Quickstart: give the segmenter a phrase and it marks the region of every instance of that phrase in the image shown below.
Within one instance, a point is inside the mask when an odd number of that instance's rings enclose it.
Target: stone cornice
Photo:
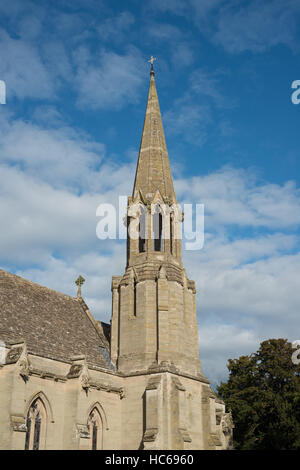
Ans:
[[[123,378],[129,377],[145,375],[149,375],[163,373],[167,372],[176,375],[180,377],[188,378],[194,380],[198,382],[204,383],[209,385],[210,384],[209,380],[204,377],[204,376],[200,374],[196,376],[191,374],[185,373],[175,368],[174,365],[165,365],[161,366],[154,366],[149,369],[127,373],[123,373],[117,372],[115,373],[120,377],[125,377]]]

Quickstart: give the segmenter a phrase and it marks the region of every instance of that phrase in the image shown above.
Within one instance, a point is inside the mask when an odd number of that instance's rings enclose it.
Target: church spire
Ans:
[[[171,203],[176,202],[176,198],[174,190],[168,154],[163,127],[157,92],[154,75],[153,62],[155,58],[151,57],[150,85],[141,142],[133,192],[134,200],[140,192],[144,198],[151,201],[158,190],[165,201]]]
[[[158,100],[152,63],[155,58],[151,58],[150,85],[135,181],[133,195],[128,197],[127,215],[126,220],[128,230],[127,243],[127,262],[124,276],[113,278],[112,288],[113,294],[112,332],[111,337],[111,357],[118,370],[124,373],[151,370],[159,371],[159,367],[178,367],[193,375],[200,373],[200,363],[198,357],[198,338],[194,282],[188,279],[182,264],[181,243],[182,212],[176,200]]]

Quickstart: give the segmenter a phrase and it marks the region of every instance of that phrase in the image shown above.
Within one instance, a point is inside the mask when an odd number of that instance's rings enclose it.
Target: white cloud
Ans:
[[[61,127],[65,127],[67,122],[69,122],[69,118],[61,114],[55,106],[46,104],[42,104],[36,107],[33,111],[31,115],[32,121],[38,124],[44,128],[44,129],[51,128]]]
[[[169,12],[175,15],[185,16],[190,21],[197,25],[201,33],[213,42],[219,44],[229,53],[240,53],[248,50],[256,53],[262,52],[276,45],[282,44],[294,49],[296,43],[297,19],[300,12],[299,2],[294,0],[270,0],[262,2],[258,0],[252,0],[245,2],[235,1],[227,2],[223,0],[189,0],[182,2],[175,0],[152,0],[151,8],[160,12]]]
[[[153,9],[157,9],[161,11],[170,11],[175,14],[180,15],[184,14],[185,10],[186,12],[186,7],[185,3],[180,0],[152,0],[152,2],[146,7]]]
[[[194,61],[194,52],[190,44],[190,42],[186,41],[179,41],[175,47],[174,42],[171,52],[171,59],[173,63],[174,66],[178,68],[181,67],[186,66],[190,66]]]
[[[55,90],[49,72],[42,62],[35,46],[28,42],[11,38],[4,30],[0,30],[0,48],[1,52],[0,71],[1,79],[5,80],[7,88],[7,99],[8,103],[11,97],[15,96],[20,99],[27,97],[32,98],[41,98],[46,99],[55,97]]]
[[[128,32],[134,23],[136,18],[128,11],[124,11],[119,14],[115,16],[106,19],[99,25],[97,29],[99,34],[102,39],[107,40],[109,39],[113,41],[121,41],[124,39],[124,35]]]
[[[88,242],[94,242],[95,232],[92,228],[91,223],[95,217],[95,212],[97,205],[97,197],[85,195],[77,196],[64,190],[56,190],[46,183],[34,179],[15,168],[6,167],[2,165],[0,174],[1,182],[0,198],[1,218],[6,221],[5,228],[1,230],[1,240],[0,247],[2,259],[10,260],[15,264],[24,262],[41,263],[53,252],[69,251]]]
[[[41,49],[41,56],[45,65],[49,71],[52,80],[57,91],[58,87],[64,82],[71,83],[73,78],[73,71],[71,62],[65,46],[61,40],[51,40],[46,42],[42,44]]]
[[[184,3],[180,0],[152,0],[150,8],[154,10],[165,12],[169,12],[175,15],[183,16],[191,20],[203,28],[205,25],[205,21],[208,20],[211,14],[216,14],[216,9],[222,5],[225,0],[186,0]]]
[[[247,171],[226,167],[214,173],[201,177],[197,176],[175,181],[175,187],[179,200],[191,203],[205,203],[205,239],[204,248],[197,252],[184,252],[184,263],[189,277],[195,280],[198,291],[197,304],[200,333],[200,352],[205,372],[214,383],[226,377],[226,363],[228,358],[233,358],[255,351],[262,340],[274,337],[282,337],[294,340],[300,337],[299,318],[300,292],[297,286],[300,272],[299,234],[300,218],[300,192],[293,181],[281,185],[273,184],[258,180],[253,170]]]
[[[141,52],[134,46],[127,47],[125,53],[119,54],[108,49],[92,55],[87,40],[101,36],[100,45],[104,40],[108,40],[111,47],[112,38],[117,41],[124,42],[125,34],[128,45],[128,33],[134,21],[133,15],[125,11],[116,16],[107,19],[99,26],[98,20],[94,21],[90,29],[86,28],[87,17],[91,16],[87,11],[82,20],[72,14],[62,14],[54,8],[47,9],[43,8],[34,9],[30,2],[29,9],[33,13],[27,16],[18,8],[12,10],[12,27],[18,34],[18,38],[12,37],[4,29],[0,29],[0,47],[1,51],[0,74],[1,79],[5,80],[7,88],[7,102],[10,98],[47,100],[56,98],[64,85],[74,92],[77,99],[76,103],[81,107],[87,106],[95,109],[111,107],[119,110],[124,104],[135,103],[139,98],[139,91],[143,83],[142,75],[139,70],[145,70],[147,59],[142,57]],[[65,46],[65,36],[69,42],[69,50]],[[19,16],[20,11],[23,15]]]
[[[285,255],[281,239],[277,235],[277,240],[273,240],[273,249],[269,247],[265,239],[266,248],[263,252],[263,240],[257,242],[261,245],[261,251],[257,249],[251,249],[255,244],[255,240],[248,240],[230,245],[223,244],[217,238],[212,244],[207,246],[206,253],[199,252],[198,256],[186,254],[185,259],[189,268],[189,274],[196,279],[199,290],[199,310],[208,314],[221,316],[223,320],[233,319],[238,322],[251,323],[256,316],[255,322],[265,321],[267,328],[271,317],[277,323],[283,315],[285,320],[289,317],[297,320],[300,297],[299,291],[296,289],[297,277],[300,267],[300,253]],[[249,260],[245,254],[247,250],[247,244],[251,245],[247,256],[255,258],[256,252],[258,260]],[[288,246],[294,243],[291,239]]]
[[[85,136],[79,135],[73,130],[69,128],[49,129],[44,129],[30,123],[16,120],[10,123],[0,144],[0,154],[2,162],[12,165],[16,165],[24,169],[26,173],[44,180],[51,183],[55,187],[71,187],[78,190],[89,183],[95,183],[88,178],[92,176],[92,172],[100,162],[105,150],[104,144],[94,142]]]
[[[225,94],[222,91],[221,79],[229,73],[223,70],[217,70],[210,73],[209,71],[202,69],[197,69],[192,72],[190,79],[190,91],[194,92],[197,95],[202,95],[202,100],[204,96],[210,98],[217,107],[233,107],[235,104],[223,95]]]
[[[78,51],[76,59],[78,68],[77,67],[76,81],[78,92],[78,106],[83,107],[87,106],[90,108],[109,108],[118,109],[122,108],[125,104],[137,102],[141,88],[144,82],[143,77],[140,71],[145,69],[145,60],[141,55],[140,51],[134,47],[130,47],[127,53],[121,55],[110,51],[102,50],[98,56],[91,58],[89,51],[84,46]]]
[[[202,177],[196,176],[192,178],[176,181],[177,195],[184,201],[188,203],[194,201],[205,204],[205,223],[209,228],[222,225],[235,224],[245,227],[255,227],[282,228],[295,227],[300,224],[300,190],[292,180],[282,185],[259,182],[254,171],[249,171],[224,167],[218,171]]]
[[[0,206],[1,220],[6,220],[0,232],[0,257],[3,262],[16,266],[39,265],[43,271],[50,258],[57,256],[64,258],[70,256],[76,257],[88,250],[97,249],[112,250],[111,242],[100,242],[96,237],[96,209],[100,203],[114,202],[117,208],[119,195],[126,195],[130,193],[133,182],[134,169],[132,164],[121,165],[116,163],[114,158],[103,158],[106,150],[102,144],[94,141],[84,134],[67,127],[58,127],[59,120],[55,120],[57,127],[47,129],[19,120],[12,121],[10,116],[5,113],[1,115],[0,150]]]
[[[166,23],[158,23],[152,21],[147,25],[146,29],[147,33],[153,40],[160,41],[171,41],[174,46],[174,41],[178,41],[183,39],[183,34],[180,29],[172,24]]]
[[[20,20],[19,26],[18,28],[18,32],[22,39],[28,40],[32,40],[39,36],[42,31],[42,24],[40,20],[40,19],[35,16],[31,15],[24,15]]]
[[[225,2],[226,4],[225,0],[203,0],[200,2],[197,0],[189,0],[191,6],[194,10],[194,17],[195,21],[203,27],[203,20],[207,20],[210,15],[216,15],[217,9],[219,9]]]
[[[100,203],[115,202],[117,208],[117,196],[116,187],[123,188],[123,195],[128,194],[132,173],[131,167],[120,168],[116,173],[113,168],[106,166],[98,173],[99,181],[110,181],[109,174],[114,173],[113,181],[104,185],[99,184],[99,191],[92,193],[85,192],[79,194],[63,189],[56,188],[23,172],[16,168],[1,165],[0,178],[0,206],[1,220],[5,221],[0,234],[0,257],[3,262],[10,263],[15,266],[22,265],[34,265],[44,266],[52,256],[67,257],[77,257],[88,250],[97,249],[109,252],[114,245],[111,241],[99,241],[96,236],[96,226],[99,219],[96,218],[96,209]]]
[[[168,46],[169,50],[169,55],[173,65],[177,68],[188,66],[194,62],[194,45],[190,34],[185,32],[172,24],[168,23],[158,22],[152,20],[148,21],[144,30],[149,37],[148,43],[153,47],[153,44],[160,50],[162,43]],[[163,67],[165,66],[163,62],[160,61]]]
[[[259,338],[250,330],[244,329],[237,326],[224,323],[206,324],[200,325],[199,331],[200,357],[204,374],[208,376],[214,386],[226,377],[226,372],[225,370],[228,358],[237,358],[237,350],[239,356],[249,354],[257,350],[259,346]]]
[[[200,350],[202,361],[209,378],[214,381],[226,378],[226,363],[229,358],[236,358],[243,354],[248,354],[257,350],[260,342],[266,339],[283,337],[292,341],[300,337],[299,318],[300,293],[298,287],[298,283],[300,268],[300,253],[287,255],[272,253],[268,246],[264,258],[257,261],[236,266],[235,258],[239,258],[239,246],[229,248],[219,243],[219,248],[215,254],[212,247],[207,250],[211,253],[208,260],[204,254],[204,261],[200,252],[198,257],[186,256],[187,273],[195,280],[198,290],[197,302],[199,326]],[[280,244],[279,249],[284,249]],[[255,244],[254,240],[249,244]]]
[[[22,13],[26,13],[26,11],[34,9],[35,5],[32,1],[28,0],[25,3],[24,0],[14,0],[14,2],[0,2],[0,12],[4,15],[12,16],[16,16]]]
[[[224,49],[231,53],[239,53],[248,50],[255,52],[262,52],[271,47],[279,44],[283,44],[293,48],[296,29],[296,16],[300,11],[299,3],[290,0],[274,0],[262,2],[255,0],[243,5],[237,4],[230,4],[221,9],[218,21],[218,30],[214,36],[214,40],[222,45]]]
[[[170,110],[163,114],[163,119],[166,127],[166,131],[169,136],[174,136],[172,135],[180,136],[187,142],[195,145],[202,146],[206,140],[208,135],[208,126],[211,122],[211,111],[209,106],[197,104],[198,103],[192,101],[188,96],[184,96],[176,101]]]
[[[211,141],[215,135],[208,132],[208,128],[213,121],[212,117],[214,113],[214,122],[216,124],[220,120],[219,126],[215,126],[215,129],[219,129],[220,134],[224,133],[224,127],[222,128],[223,119],[220,119],[220,114],[215,114],[222,108],[230,108],[235,106],[234,101],[226,98],[222,92],[221,81],[221,77],[228,74],[223,70],[209,72],[203,69],[196,69],[191,74],[189,78],[189,84],[185,93],[175,101],[170,109],[163,116],[166,127],[166,134],[179,136],[187,142],[200,147],[204,144],[210,135]],[[227,120],[225,125],[231,130],[229,121]]]

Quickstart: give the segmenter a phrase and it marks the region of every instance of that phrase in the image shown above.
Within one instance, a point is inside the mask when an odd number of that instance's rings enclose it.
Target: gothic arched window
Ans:
[[[45,407],[41,399],[37,398],[31,404],[27,414],[26,425],[25,450],[39,450],[45,439],[46,433],[46,412]]]
[[[98,450],[102,449],[102,420],[99,412],[97,408],[95,406],[91,412],[88,419],[88,424],[90,436],[90,449],[93,450]]]

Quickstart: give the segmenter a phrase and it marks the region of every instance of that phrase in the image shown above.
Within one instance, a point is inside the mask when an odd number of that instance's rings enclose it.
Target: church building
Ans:
[[[181,240],[179,235],[183,217],[179,210],[175,194],[152,65],[150,75],[150,86],[132,196],[128,197],[127,220],[128,231],[126,268],[124,274],[112,277],[112,309],[110,325],[96,320],[83,298],[81,288],[84,279],[80,276],[77,281],[79,295],[75,298],[39,285],[0,269],[0,355],[3,359],[0,363],[0,449],[131,450],[145,449],[152,450],[220,450],[231,448],[233,426],[230,413],[226,412],[224,403],[218,398],[203,374],[199,358],[195,282],[188,278],[182,263]]]

